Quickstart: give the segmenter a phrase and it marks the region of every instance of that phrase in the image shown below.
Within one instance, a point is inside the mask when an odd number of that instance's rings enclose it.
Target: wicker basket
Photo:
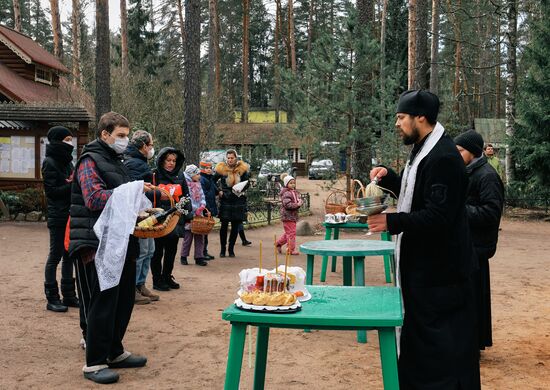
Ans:
[[[194,234],[204,235],[208,235],[211,231],[215,224],[215,221],[210,212],[207,209],[207,216],[194,216],[191,222],[191,232]]]
[[[352,215],[357,214],[356,210],[357,206],[353,200],[357,198],[365,197],[365,192],[366,190],[360,180],[354,179],[351,184],[351,189],[350,193],[351,195],[351,199],[347,203],[346,211],[345,209],[346,214]]]
[[[325,210],[326,214],[346,213],[347,204],[347,197],[345,192],[340,190],[333,190],[328,196],[325,202]]]
[[[180,217],[180,213],[176,211],[176,212],[169,215],[163,223],[150,227],[142,227],[136,226],[133,234],[135,237],[142,238],[159,238],[165,236],[169,234],[174,230],[178,223]],[[175,205],[173,197],[171,196],[169,192],[159,187],[153,186],[154,190],[159,190],[168,196],[172,208]]]

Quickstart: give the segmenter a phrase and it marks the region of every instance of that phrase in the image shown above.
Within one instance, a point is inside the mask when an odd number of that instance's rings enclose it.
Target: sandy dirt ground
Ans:
[[[181,289],[160,293],[160,301],[144,306],[136,306],[124,341],[126,349],[148,356],[147,367],[139,369],[120,370],[120,382],[112,387],[127,389],[223,389],[230,325],[221,319],[221,311],[235,300],[238,284],[238,274],[241,269],[256,266],[260,239],[265,245],[272,244],[273,235],[282,233],[282,224],[275,225],[248,230],[246,235],[254,244],[250,247],[236,246],[237,259],[215,259],[206,267],[175,265],[174,276],[182,285]],[[73,389],[101,387],[83,379],[81,369],[84,363],[84,351],[79,348],[80,333],[77,308],[65,313],[47,312],[43,289],[43,271],[49,240],[45,223],[0,223],[0,389]],[[494,333],[494,346],[481,354],[482,383],[484,389],[550,389],[550,307],[547,300],[550,295],[550,222],[529,222],[504,219],[497,254],[491,261]],[[368,344],[357,344],[355,332],[317,331],[306,333],[300,330],[271,329],[266,383],[266,389],[382,389],[377,332],[369,332]],[[326,192],[320,188],[321,182],[303,179],[297,184],[311,193],[314,214],[307,219],[315,225],[320,222]],[[366,283],[370,285],[384,285],[382,257],[371,257],[366,263]],[[247,338],[241,381],[241,389],[252,389],[253,369],[248,367],[249,339],[254,359],[256,331],[252,330],[253,338]],[[339,263],[337,273],[328,273],[327,284],[342,284],[342,269]],[[210,240],[212,253],[218,255],[218,240],[214,234]],[[316,236],[298,238],[299,243],[324,238],[320,231]],[[342,237],[366,238],[364,232],[344,233]],[[305,266],[305,255],[292,258],[295,265]],[[319,283],[320,263],[316,262],[315,283]]]

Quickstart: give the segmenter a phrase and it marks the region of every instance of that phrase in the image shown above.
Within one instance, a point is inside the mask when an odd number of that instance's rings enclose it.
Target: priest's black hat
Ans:
[[[402,93],[398,102],[396,112],[408,114],[416,116],[425,116],[430,124],[434,124],[436,123],[440,105],[439,98],[434,94],[428,91],[422,90],[409,90]]]

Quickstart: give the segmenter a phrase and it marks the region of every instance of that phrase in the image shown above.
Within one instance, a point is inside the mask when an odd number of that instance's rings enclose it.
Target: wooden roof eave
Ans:
[[[32,60],[27,54],[22,51],[8,39],[0,33],[0,41],[4,44],[26,63],[31,65],[32,61]]]

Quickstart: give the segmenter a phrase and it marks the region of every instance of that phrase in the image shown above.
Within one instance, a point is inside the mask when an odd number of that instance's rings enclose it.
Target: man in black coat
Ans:
[[[132,180],[143,180],[144,182],[151,183],[153,178],[151,168],[147,162],[154,157],[154,143],[150,133],[143,130],[137,130],[132,135],[132,137],[124,155],[124,164],[128,170]],[[153,238],[139,238],[140,253],[136,261],[136,281],[135,304],[141,305],[160,300],[159,296],[150,291],[145,284],[150,267],[151,260],[155,251],[155,242]],[[152,191],[146,194],[151,201],[153,201],[155,193]],[[160,197],[160,191],[156,193]]]
[[[396,246],[396,278],[402,292],[404,309],[404,320],[400,340],[400,353],[398,365],[400,389],[480,389],[479,362],[477,347],[477,330],[472,275],[475,268],[475,259],[469,233],[465,207],[467,184],[466,170],[452,139],[446,135],[443,126],[437,122],[439,99],[427,91],[410,90],[403,93],[398,101],[396,125],[406,145],[414,145],[401,178],[389,168],[377,167],[370,172],[371,179],[378,178],[380,185],[392,191],[399,196],[397,212],[370,216],[368,220],[369,229],[374,232],[388,231],[398,235]]]
[[[73,170],[73,155],[72,132],[64,126],[54,126],[48,132],[47,137],[49,142],[46,146],[46,155],[42,165],[42,175],[44,182],[44,190],[46,194],[48,215],[47,224],[50,235],[50,248],[45,267],[45,292],[47,300],[47,309],[56,312],[66,312],[69,306],[78,308],[79,304],[75,290],[75,280],[73,276],[73,261],[69,257],[64,247],[64,240],[66,227],[69,216],[71,185]],[[63,296],[63,302],[60,298],[56,276],[58,264],[61,260],[61,292]]]
[[[473,130],[469,130],[454,138],[457,148],[464,161],[469,178],[468,194],[466,204],[467,215],[476,254],[478,259],[479,269],[475,275],[477,304],[478,310],[479,349],[483,350],[487,347],[492,346],[492,331],[490,285],[489,259],[495,255],[498,238],[499,226],[504,204],[504,186],[498,172],[489,164],[487,159],[482,153],[484,143],[481,135]]]

